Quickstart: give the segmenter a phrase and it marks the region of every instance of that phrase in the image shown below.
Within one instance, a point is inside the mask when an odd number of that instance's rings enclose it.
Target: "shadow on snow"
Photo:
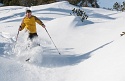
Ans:
[[[80,55],[74,55],[76,54],[72,55],[67,55],[69,53],[70,54],[71,54],[71,50],[73,50],[73,48],[66,48],[62,50],[61,55],[57,54],[57,50],[53,49],[48,49],[47,47],[43,49],[46,49],[45,52],[46,50],[45,54],[42,55],[42,64],[41,62],[40,67],[45,67],[52,68],[59,67],[68,66],[72,66],[84,61],[87,59],[90,59],[88,58],[92,57],[92,53],[108,45],[114,41],[112,41],[110,42],[105,44],[87,53]],[[5,51],[6,51],[4,47],[5,47],[6,43],[0,43],[0,57],[3,57]],[[62,55],[65,54],[66,54],[66,55]]]
[[[59,67],[68,66],[75,65],[91,57],[93,52],[94,52],[108,45],[114,41],[112,41],[110,42],[105,44],[87,53],[80,55],[74,55],[76,54],[72,55],[62,55],[64,54],[60,55],[55,54],[57,55],[50,55],[52,54],[47,55],[43,55],[42,63],[41,66],[44,67]]]
[[[0,21],[3,21],[4,20],[13,18],[17,16],[23,17],[25,14],[25,12],[20,12],[22,13],[16,13],[12,15],[0,18]]]
[[[34,10],[33,13],[43,14],[52,14],[61,15],[65,15],[70,16],[68,15],[70,12],[70,10],[63,9],[53,8],[47,8],[49,9],[44,9]],[[13,18],[17,16],[22,17],[24,17],[25,13],[26,12],[22,12],[20,13],[16,13],[12,15],[4,17],[2,17],[1,16],[0,21],[8,20],[7,19]],[[46,18],[40,17],[38,17],[42,20],[53,20],[55,18],[50,18],[44,17]],[[7,22],[12,22],[17,21],[15,22],[20,21],[23,19],[13,19],[15,20],[4,21]],[[44,12],[41,13],[41,11],[48,11],[48,13],[42,13]],[[65,13],[69,13],[67,14],[62,14],[63,12]],[[61,12],[61,13],[60,14],[60,12]]]
[[[0,43],[0,56],[4,54],[5,49],[4,48],[6,44],[7,43]]]

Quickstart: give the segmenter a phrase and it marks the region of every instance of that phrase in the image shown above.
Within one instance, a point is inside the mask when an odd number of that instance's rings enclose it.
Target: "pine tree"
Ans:
[[[121,7],[119,3],[117,2],[113,5],[113,9],[116,9],[118,11]]]
[[[88,15],[86,15],[86,12],[82,10],[78,9],[75,9],[75,8],[71,11],[73,12],[69,14],[73,15],[77,17],[81,17],[80,18],[82,22],[88,18]]]
[[[18,5],[30,7],[30,6],[35,5],[33,6],[38,5],[47,4],[59,1],[61,0],[0,0],[0,2],[1,2],[5,5],[7,6],[11,5],[9,6],[14,5]],[[99,5],[97,4],[97,0],[68,0],[66,1],[70,1],[68,2],[74,5],[77,5],[77,7],[79,3],[79,6],[84,6],[89,7],[90,5],[88,4],[91,4],[93,8],[94,7],[99,8]]]
[[[3,3],[3,0],[0,0],[0,3]]]
[[[75,5],[80,4],[78,6],[88,7],[92,7],[99,8],[99,6],[97,2],[97,0],[68,0],[71,4]],[[89,5],[90,3],[91,5],[92,6]]]
[[[3,3],[5,6],[9,6],[9,4],[10,0],[4,0]]]
[[[74,4],[72,5],[77,5],[81,0],[66,0],[70,2],[68,3]]]
[[[122,12],[123,11],[125,10],[125,2],[123,2]]]
[[[11,6],[15,5],[20,6],[20,4],[18,0],[11,0],[9,3],[9,5],[13,5]]]

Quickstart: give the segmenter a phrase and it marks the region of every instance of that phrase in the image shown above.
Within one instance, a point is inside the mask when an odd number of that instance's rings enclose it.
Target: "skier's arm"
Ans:
[[[35,16],[33,17],[35,17],[35,21],[44,28],[45,28],[45,26],[43,22],[38,18]]]
[[[24,19],[23,19],[21,24],[19,28],[19,31],[23,30],[25,26]]]

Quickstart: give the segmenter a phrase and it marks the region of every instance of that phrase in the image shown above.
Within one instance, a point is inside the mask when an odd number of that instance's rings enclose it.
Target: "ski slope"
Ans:
[[[125,17],[124,12],[111,11],[99,8],[91,8],[83,7],[83,8],[89,17],[88,19],[83,22],[80,21],[80,18],[72,15],[70,15],[71,11],[76,6],[70,5],[67,1],[60,2],[44,5],[34,6],[30,8],[33,12],[32,14],[36,16],[42,20],[45,24],[48,31],[61,54],[59,55],[47,33],[41,26],[37,24],[37,32],[39,36],[38,42],[43,46],[37,47],[30,49],[26,49],[26,44],[28,43],[27,38],[28,34],[24,30],[20,32],[16,43],[14,42],[16,38],[19,26],[25,14],[26,7],[13,6],[5,7],[0,8],[0,46],[0,81],[124,81],[125,79],[125,62],[124,64],[125,58],[125,52],[124,48],[125,40],[125,36],[120,36],[121,32],[125,31]],[[25,62],[25,58],[26,59],[30,57],[32,58],[32,62]]]

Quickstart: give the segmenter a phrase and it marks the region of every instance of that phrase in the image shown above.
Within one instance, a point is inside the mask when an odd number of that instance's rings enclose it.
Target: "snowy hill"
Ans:
[[[36,6],[31,7],[33,14],[42,20],[45,24],[48,31],[61,54],[59,55],[47,33],[41,26],[37,24],[37,30],[39,37],[39,41],[42,46],[38,47],[35,47],[31,49],[26,49],[27,39],[27,33],[24,31],[19,32],[17,43],[14,42],[17,35],[17,31],[20,24],[25,14],[26,7],[13,6],[5,7],[0,7],[0,28],[1,26],[0,35],[0,81],[124,81],[125,69],[124,71],[125,65],[124,63],[125,59],[124,51],[125,38],[123,35],[121,38],[120,33],[125,31],[125,25],[124,23],[125,19],[124,12],[109,11],[109,10],[94,8],[89,8],[85,7],[83,8],[89,17],[88,19],[83,22],[81,22],[80,18],[72,15],[70,15],[71,11],[75,6],[71,5],[68,2],[64,1],[63,2],[59,2],[51,4]],[[33,58],[31,62],[25,62],[25,59],[29,58]]]

